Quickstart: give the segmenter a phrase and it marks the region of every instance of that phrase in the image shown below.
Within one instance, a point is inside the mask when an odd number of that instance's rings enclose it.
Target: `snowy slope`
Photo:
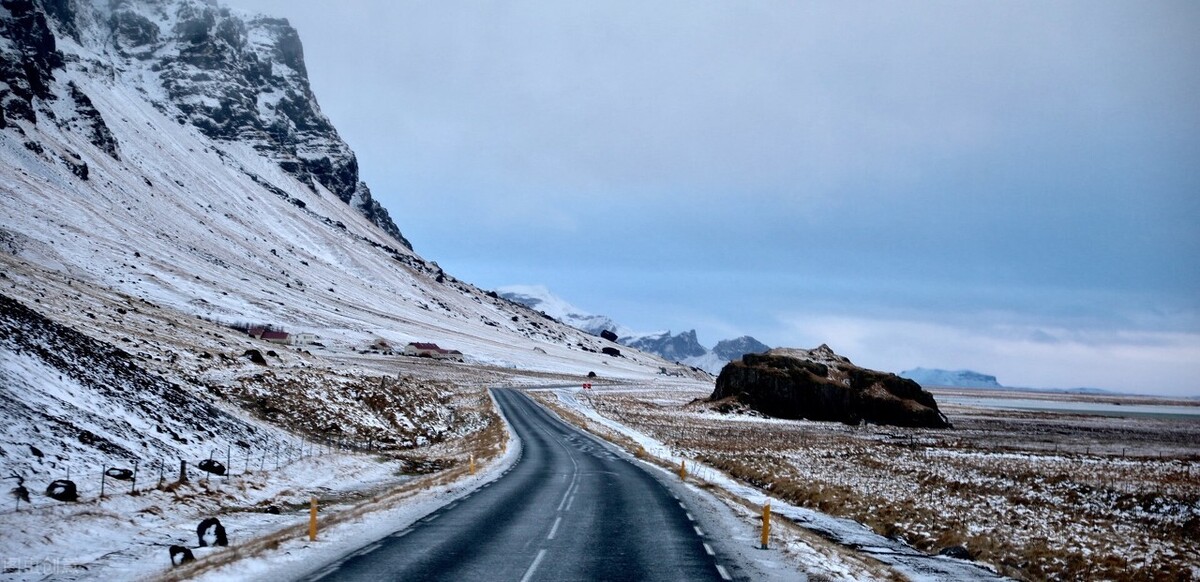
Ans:
[[[197,123],[204,110],[180,102],[205,96],[173,97],[164,76],[180,69],[189,49],[168,34],[184,34],[187,10],[215,10],[210,34],[227,24],[247,42],[275,46],[262,30],[280,34],[277,21],[263,30],[202,1],[117,2],[118,10],[139,10],[144,20],[120,20],[106,3],[70,3],[63,13],[45,14],[37,2],[11,3],[0,14],[3,118],[0,134],[0,296],[13,300],[5,315],[24,314],[10,329],[26,329],[26,321],[47,321],[34,336],[7,335],[0,348],[7,430],[0,437],[4,471],[50,472],[30,451],[30,444],[56,441],[56,432],[37,434],[38,425],[86,426],[98,439],[63,438],[56,471],[103,456],[192,458],[204,452],[194,444],[212,428],[198,420],[212,407],[232,419],[222,434],[293,434],[337,429],[351,435],[375,434],[401,446],[426,442],[465,426],[433,386],[415,401],[407,396],[416,386],[384,386],[380,377],[396,374],[399,363],[360,354],[373,346],[432,341],[464,353],[466,364],[422,368],[434,375],[463,377],[462,368],[489,374],[510,370],[582,376],[594,370],[603,377],[645,378],[657,373],[661,360],[630,350],[618,359],[600,354],[601,340],[458,280],[414,253],[360,206],[332,191],[346,186],[337,175],[297,169],[294,158],[318,159],[313,152],[342,152],[343,143],[313,128],[290,128],[296,140],[270,144],[258,133],[214,133]],[[56,360],[54,343],[70,335],[70,345],[96,341],[90,352],[112,353],[114,382],[84,381],[87,363],[80,356]],[[204,405],[152,422],[147,402],[122,400],[118,386],[154,386],[155,393]],[[317,335],[320,346],[278,347],[248,337],[227,326],[242,321]],[[133,51],[126,38],[108,28],[122,22],[154,23],[157,42]],[[244,89],[266,108],[273,98],[269,82]],[[278,353],[261,366],[241,357],[247,349]],[[280,72],[283,92],[295,91],[297,81]],[[243,130],[259,122],[221,126]],[[111,425],[105,411],[129,427]],[[275,400],[295,402],[281,412]],[[265,112],[254,119],[282,121]]]
[[[494,382],[574,382],[593,370],[602,378],[652,378],[664,362],[631,349],[616,358],[599,353],[604,341],[453,277],[412,251],[358,179],[353,154],[326,122],[308,91],[298,41],[285,22],[228,11],[215,4],[191,0],[47,3],[13,0],[0,9],[0,363],[0,474],[22,476],[33,497],[33,513],[65,520],[92,505],[58,505],[41,493],[53,478],[98,474],[103,466],[171,469],[225,452],[243,471],[269,454],[295,458],[300,447],[316,439],[403,450],[458,440],[481,427],[479,389]],[[71,556],[58,540],[102,540],[94,554],[69,557],[100,577],[106,571],[92,560],[138,561],[141,554],[104,535],[110,527],[143,528],[146,520],[191,520],[170,514],[92,515],[91,529],[48,541],[35,518],[4,516],[4,555]],[[293,346],[272,345],[231,328],[234,323],[263,324],[316,337],[315,343]],[[463,351],[465,363],[433,362],[391,353],[416,340]],[[90,501],[98,497],[100,483],[80,479],[81,495]],[[297,494],[312,483],[274,481],[272,487]],[[330,460],[328,472],[366,462]],[[244,490],[230,493],[241,500],[260,499]],[[287,466],[265,478],[287,479]],[[175,531],[153,539],[182,541]]]

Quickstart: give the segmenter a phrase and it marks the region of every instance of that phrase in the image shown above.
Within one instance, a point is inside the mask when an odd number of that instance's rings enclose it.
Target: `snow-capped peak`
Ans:
[[[620,336],[628,333],[628,329],[621,326],[607,316],[592,314],[577,307],[555,295],[544,285],[509,285],[496,288],[497,294],[506,299],[544,313],[567,325],[597,335],[604,331],[611,331]]]

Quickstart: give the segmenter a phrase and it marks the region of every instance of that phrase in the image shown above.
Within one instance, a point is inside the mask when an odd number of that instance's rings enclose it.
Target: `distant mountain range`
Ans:
[[[899,376],[913,380],[924,386],[966,387],[979,388],[1003,388],[995,376],[984,374],[969,370],[958,370],[928,369],[920,367],[900,372]]]
[[[1106,395],[1124,395],[1125,393],[1098,388],[1085,387],[1067,388],[1045,388],[1013,387],[1001,385],[994,376],[969,370],[958,370],[928,369],[920,367],[900,372],[899,376],[913,380],[924,386],[964,388],[996,389],[1017,392]]]
[[[586,332],[598,335],[604,331],[611,331],[619,337],[618,343],[649,353],[657,355],[667,360],[699,368],[713,374],[718,374],[724,365],[749,353],[759,353],[767,351],[770,347],[750,336],[721,340],[710,350],[699,343],[695,330],[673,334],[669,331],[642,333],[635,332],[606,316],[589,313],[574,306],[551,292],[545,286],[525,285],[512,285],[495,289],[499,296],[541,312],[561,322]]]

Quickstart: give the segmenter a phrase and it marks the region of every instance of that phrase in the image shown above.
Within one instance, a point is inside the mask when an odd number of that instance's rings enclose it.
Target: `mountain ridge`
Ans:
[[[668,361],[677,362],[703,370],[715,376],[728,361],[737,359],[748,353],[759,353],[771,349],[749,335],[720,341],[711,349],[700,344],[695,329],[673,334],[670,330],[638,333],[607,316],[592,314],[573,305],[564,299],[556,295],[543,285],[511,285],[497,288],[496,292],[503,297],[544,313],[575,328],[597,335],[606,331],[615,333],[620,344],[660,356]]]
[[[915,381],[922,385],[953,387],[993,388],[1003,388],[995,376],[985,374],[969,370],[957,370],[929,369],[918,367],[909,370],[901,371],[898,375]]]

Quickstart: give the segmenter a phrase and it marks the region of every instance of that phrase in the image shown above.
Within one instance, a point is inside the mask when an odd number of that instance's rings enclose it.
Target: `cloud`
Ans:
[[[1044,330],[998,322],[977,327],[965,327],[919,321],[840,317],[806,313],[792,313],[780,318],[781,333],[794,337],[804,348],[824,343],[861,365],[897,372],[919,366],[952,369],[965,368],[997,376],[1004,385],[1023,387],[1094,387],[1188,396],[1200,394],[1200,334],[1152,332],[1082,332],[1071,329]],[[1045,337],[1052,337],[1056,340],[1047,344]]]
[[[464,279],[488,286],[540,280],[561,296],[640,329],[696,327],[702,336],[753,334],[772,344],[834,333],[898,364],[899,349],[869,338],[924,331],[913,365],[957,360],[1011,366],[1022,383],[1068,385],[1120,378],[1140,387],[1142,368],[1159,356],[1190,357],[1188,334],[1200,334],[1200,109],[1194,105],[1200,90],[1200,3],[1173,0],[1143,5],[1103,1],[883,4],[765,2],[441,3],[358,0],[329,4],[232,0],[287,17],[299,28],[315,90],[324,109],[359,156],[362,174],[420,252]],[[804,330],[799,319],[781,327],[775,313],[799,310],[844,326]],[[1014,357],[986,360],[987,353],[1026,354],[1047,377],[1040,381]],[[1190,375],[1194,359],[1154,367]],[[1080,364],[1054,368],[1055,358]]]

